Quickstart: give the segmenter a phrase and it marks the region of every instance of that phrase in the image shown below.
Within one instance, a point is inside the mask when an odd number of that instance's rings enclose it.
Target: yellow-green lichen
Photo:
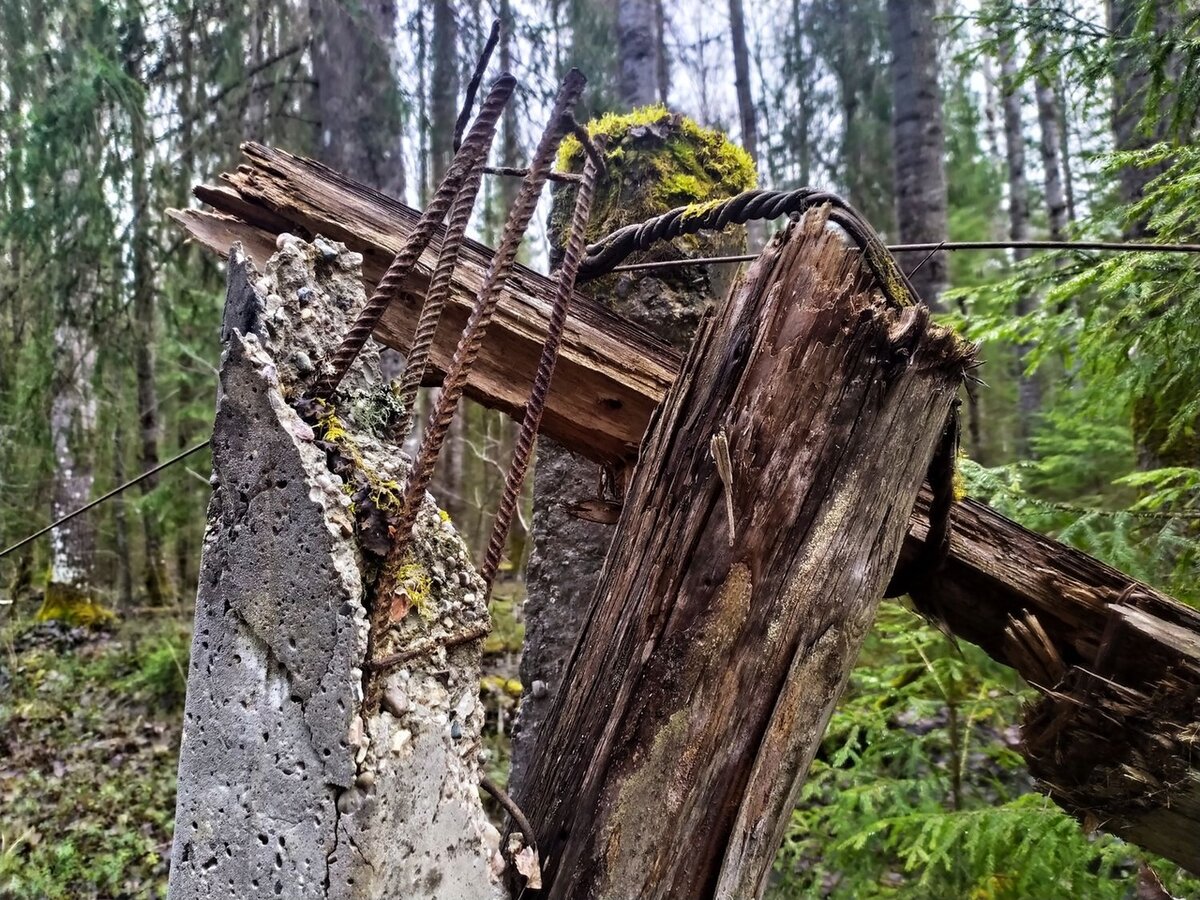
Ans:
[[[436,618],[437,610],[433,592],[432,580],[428,572],[422,564],[414,560],[410,555],[395,571],[395,582],[397,595],[402,593],[407,599],[408,607],[416,610],[423,621],[429,622]]]
[[[353,438],[329,406],[325,406],[315,426],[315,433],[319,439],[336,445],[339,454],[352,463],[355,469],[362,473],[366,480],[369,498],[377,508],[389,512],[398,511],[403,498],[401,485],[394,480],[381,478],[366,462]],[[353,497],[359,489],[351,480],[345,480],[342,486],[342,492]],[[350,511],[356,511],[353,503]]]
[[[518,679],[507,678],[501,675],[485,675],[481,681],[481,689],[494,694],[503,695],[515,699],[520,697],[524,687]]]

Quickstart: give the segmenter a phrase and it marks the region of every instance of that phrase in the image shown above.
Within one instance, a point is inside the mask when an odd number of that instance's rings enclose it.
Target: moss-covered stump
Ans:
[[[524,688],[519,718],[513,736],[512,785],[519,790],[539,728],[561,684],[561,676],[599,576],[612,531],[610,526],[576,517],[571,509],[601,493],[597,468],[545,438],[540,440],[534,479],[533,545],[527,578],[526,639],[520,672]],[[755,186],[756,176],[750,155],[719,133],[656,105],[625,115],[607,115],[588,124],[589,133],[604,145],[608,172],[599,185],[588,232],[589,243],[619,228],[682,206],[700,204],[732,196]],[[611,274],[584,285],[582,289],[679,349],[686,348],[705,309],[726,297],[734,267],[696,265],[670,269]],[[688,258],[739,252],[745,247],[745,230],[739,226],[722,233],[704,233],[661,244],[630,258],[630,262]],[[573,188],[558,191],[551,217],[552,234],[561,238],[575,201]],[[559,156],[560,169],[581,171],[584,150],[575,138],[567,138]]]
[[[608,172],[598,185],[587,235],[589,244],[625,225],[641,222],[675,208],[725,199],[755,187],[757,176],[751,156],[718,131],[701,127],[691,119],[652,105],[624,115],[608,114],[587,124],[589,134],[603,145]],[[587,290],[627,317],[681,347],[689,341],[701,313],[711,299],[724,300],[732,277],[732,267],[696,265],[649,272],[618,273],[596,280]],[[746,239],[744,226],[726,230],[685,236],[631,256],[626,262],[676,260],[743,252]],[[574,204],[574,189],[560,189],[551,214],[552,234],[559,245]],[[563,142],[558,161],[560,170],[581,172],[584,149],[573,136]]]

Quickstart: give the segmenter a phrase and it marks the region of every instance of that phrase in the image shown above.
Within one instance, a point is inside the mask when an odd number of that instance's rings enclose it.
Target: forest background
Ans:
[[[523,84],[502,125],[493,163],[521,166],[535,140],[559,74],[573,64],[589,75],[586,115],[660,103],[734,136],[756,160],[762,187],[826,186],[845,194],[889,240],[1085,239],[1175,241],[1199,240],[1200,11],[1182,0],[844,0],[591,0],[245,0],[0,0],[0,547],[206,438],[212,422],[223,278],[220,262],[185,241],[163,211],[191,204],[191,186],[237,164],[238,143],[251,138],[311,156],[420,208],[449,163],[454,120],[493,17],[505,25],[496,60]],[[199,453],[0,562],[0,896],[126,896],[158,893],[164,882],[187,643],[209,489],[207,454]],[[1192,256],[1034,252],[940,253],[920,266],[918,285],[943,318],[982,344],[982,381],[967,404],[963,468],[969,492],[1028,526],[1054,535],[1187,602],[1198,603],[1200,481],[1200,295]],[[1125,897],[1145,860],[1136,848],[1083,830],[1033,789],[1015,751],[1024,686],[973,648],[957,649],[900,604],[886,605],[824,744],[778,860],[777,897]],[[444,454],[434,493],[480,556],[515,429],[505,417],[471,405]],[[489,652],[493,769],[504,776],[505,735],[515,704],[527,503],[513,539]],[[481,194],[474,236],[493,244],[515,183],[490,178]],[[545,227],[537,228],[524,251],[529,264],[545,268]],[[40,620],[109,618],[91,633]],[[1195,890],[1170,864],[1154,864],[1168,885]]]

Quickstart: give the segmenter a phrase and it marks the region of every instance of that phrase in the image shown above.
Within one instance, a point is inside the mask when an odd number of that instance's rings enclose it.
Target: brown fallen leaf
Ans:
[[[515,855],[514,862],[519,873],[526,878],[526,888],[539,891],[542,887],[542,881],[540,867],[540,862],[536,848],[527,845]]]

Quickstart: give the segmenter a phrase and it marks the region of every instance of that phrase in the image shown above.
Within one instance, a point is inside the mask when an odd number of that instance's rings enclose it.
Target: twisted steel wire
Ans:
[[[620,228],[588,247],[578,278],[581,283],[605,275],[632,253],[647,249],[658,242],[706,230],[721,230],[731,224],[744,224],[750,221],[797,214],[821,205],[830,205],[830,220],[840,225],[862,250],[867,263],[883,288],[894,301],[906,305],[918,296],[906,276],[873,229],[847,201],[833,193],[812,188],[801,188],[790,191],[755,190],[744,192],[726,200],[698,206],[679,207],[645,221]]]
[[[585,233],[593,202],[599,169],[590,154],[586,159],[574,206],[565,252],[556,279],[556,288],[545,341],[508,470],[501,500],[498,506],[481,573],[488,596],[500,564],[529,464],[559,352],[578,270],[584,250]]]
[[[421,445],[408,480],[400,516],[395,525],[395,538],[384,563],[372,610],[368,643],[372,647],[387,626],[391,595],[396,591],[396,575],[410,541],[414,524],[440,450],[465,387],[468,375],[477,357],[500,295],[514,264],[521,240],[533,215],[555,154],[567,126],[566,115],[578,100],[587,81],[577,69],[572,69],[565,78],[552,109],[548,126],[542,136],[504,227],[501,239],[456,350],[434,409],[430,416]]]
[[[415,400],[426,370],[429,353],[444,307],[449,295],[465,231],[472,213],[482,176],[482,165],[476,165],[468,176],[454,202],[434,273],[424,301],[397,393],[399,417],[392,430],[393,443],[401,443],[411,430],[416,416]]]
[[[385,309],[398,294],[409,274],[432,239],[434,233],[471,170],[483,162],[493,139],[499,118],[517,83],[513,76],[506,73],[498,77],[491,88],[470,131],[452,162],[435,195],[338,347],[329,360],[331,371],[320,379],[314,387],[314,397],[327,398],[336,389],[377,324]]]

